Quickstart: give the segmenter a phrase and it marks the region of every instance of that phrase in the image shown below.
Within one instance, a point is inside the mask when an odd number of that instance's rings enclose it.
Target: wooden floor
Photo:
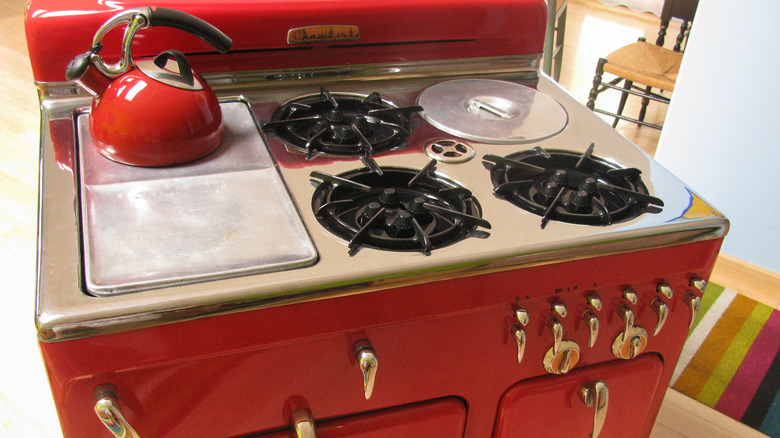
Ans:
[[[23,28],[24,0],[0,0],[0,82],[3,88],[0,94],[0,206],[0,271],[3,297],[6,301],[0,312],[0,368],[0,437],[55,438],[61,436],[41,360],[37,349],[33,324],[37,198],[37,177],[39,122],[37,97],[27,57]],[[654,37],[659,20],[651,14],[634,13],[625,8],[605,6],[596,0],[570,0],[566,42],[561,82],[579,102],[586,101],[597,59],[643,35]],[[765,436],[670,389],[653,432],[652,438],[701,437],[760,437]],[[723,255],[718,261],[712,280],[738,290],[775,307],[780,307],[780,276],[748,265]],[[653,155],[660,132],[622,122],[617,131]],[[652,105],[647,120],[661,123],[666,109],[661,105]],[[617,98],[604,95],[598,99],[598,106],[616,107]],[[636,106],[630,103],[628,111]]]

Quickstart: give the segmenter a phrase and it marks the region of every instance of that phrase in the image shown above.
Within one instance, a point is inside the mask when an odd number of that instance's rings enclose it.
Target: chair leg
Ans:
[[[649,104],[649,99],[645,97],[643,97],[641,103],[641,107],[638,118],[639,121],[644,121],[648,104]],[[651,93],[651,87],[647,86],[645,90],[645,94],[648,95]]]
[[[565,34],[567,15],[567,9],[568,5],[564,2],[562,7],[565,8],[561,13],[556,26],[556,46],[558,46],[558,52],[555,56],[553,74],[556,81],[559,81],[562,67],[563,53],[564,48],[562,43],[565,39]]]
[[[632,90],[633,82],[625,79],[623,88],[627,91],[624,91],[621,96],[616,114],[618,115],[622,115],[628,96],[629,95],[628,90]],[[612,127],[615,128],[620,120],[618,117],[615,117]]]
[[[602,81],[602,77],[604,72],[603,68],[607,61],[605,58],[600,58],[597,64],[595,75],[592,82],[592,88],[589,93],[588,101],[585,106],[591,110],[595,109],[595,101],[598,95],[600,86]]]

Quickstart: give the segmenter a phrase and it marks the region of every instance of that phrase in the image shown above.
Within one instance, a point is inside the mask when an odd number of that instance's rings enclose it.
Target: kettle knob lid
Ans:
[[[209,87],[203,78],[196,76],[184,54],[176,50],[168,50],[159,54],[152,60],[141,60],[136,63],[137,69],[149,78],[166,85],[181,89],[193,91],[203,90]],[[173,60],[173,64],[169,64],[169,60]]]
[[[174,77],[190,87],[194,87],[194,79],[192,69],[188,61],[183,53],[177,50],[169,50],[159,54],[154,58],[153,63],[162,70],[167,65],[169,58],[173,58],[177,64],[178,68],[178,76],[174,74],[167,75]]]

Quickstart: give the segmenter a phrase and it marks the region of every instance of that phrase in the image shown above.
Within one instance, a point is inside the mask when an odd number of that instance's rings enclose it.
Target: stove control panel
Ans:
[[[548,374],[565,374],[574,369],[582,357],[591,350],[598,355],[604,350],[598,346],[599,336],[606,330],[614,332],[619,324],[617,336],[606,334],[612,339],[609,349],[611,355],[618,359],[631,360],[646,351],[653,338],[663,335],[662,331],[672,316],[673,300],[680,299],[668,281],[649,285],[637,286],[643,293],[630,286],[618,291],[601,290],[597,293],[593,291],[584,297],[585,305],[578,301],[582,295],[559,297],[547,306],[539,309],[539,304],[530,302],[515,308],[509,331],[516,345],[518,364],[525,365],[530,360],[527,353],[528,348],[538,349],[537,342],[551,346],[542,356],[542,365]],[[698,277],[690,277],[687,283],[688,288],[681,298],[686,307],[678,307],[677,313],[688,309],[687,321],[689,328],[695,322],[701,303],[701,297],[707,282]],[[577,317],[569,317],[570,313],[577,313]]]

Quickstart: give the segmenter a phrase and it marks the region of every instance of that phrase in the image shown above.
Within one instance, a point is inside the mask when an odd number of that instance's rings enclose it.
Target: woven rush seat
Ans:
[[[651,87],[663,90],[673,91],[679,70],[683,55],[682,53],[673,51],[643,41],[639,41],[623,47],[613,52],[606,57],[607,61],[604,65],[604,72],[610,73],[633,82],[644,84]]]

